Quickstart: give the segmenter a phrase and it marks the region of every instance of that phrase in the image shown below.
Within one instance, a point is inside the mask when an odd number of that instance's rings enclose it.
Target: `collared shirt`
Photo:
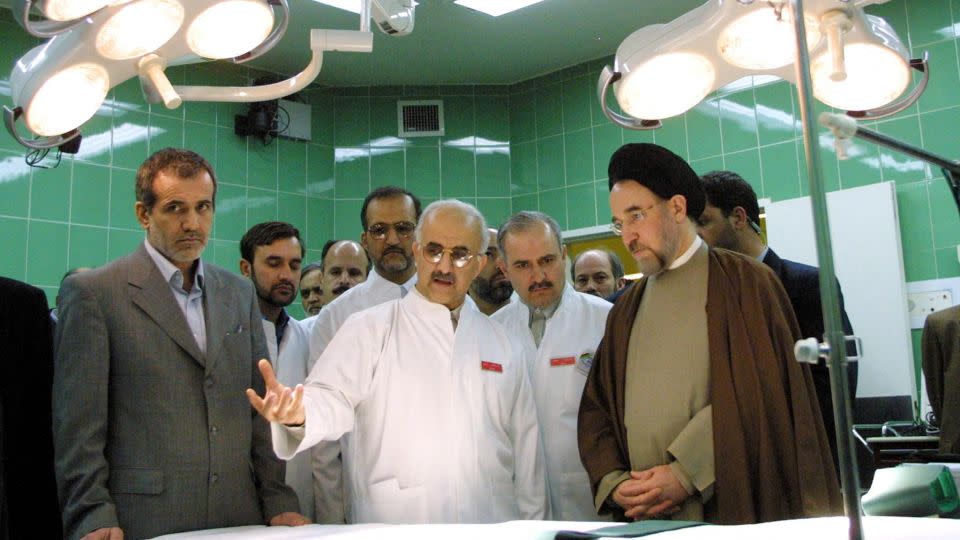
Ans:
[[[690,260],[703,242],[699,236],[695,236],[693,241],[686,251],[675,260],[668,268],[668,270],[672,270],[678,268]]]
[[[559,306],[563,296],[562,292],[555,302],[542,308],[537,308],[527,305],[529,312],[528,324],[532,323],[535,313],[540,312],[543,316],[544,320],[549,320],[556,312]]]
[[[769,246],[765,246],[761,253],[757,256],[757,260],[761,262],[763,262],[767,255],[769,251]]]
[[[278,350],[279,350],[284,334],[288,326],[288,324],[291,319],[285,309],[281,309],[274,326],[276,341]],[[262,316],[264,320],[269,320],[266,316]]]
[[[179,269],[151,245],[149,241],[145,239],[144,244],[147,252],[156,265],[161,274],[172,290],[174,299],[181,310],[201,352],[206,353],[207,342],[203,304],[204,269],[202,260],[198,259],[194,282],[189,293],[183,290],[183,274]]]

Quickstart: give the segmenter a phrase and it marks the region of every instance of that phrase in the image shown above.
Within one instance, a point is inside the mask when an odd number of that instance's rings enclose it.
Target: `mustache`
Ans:
[[[401,246],[390,246],[383,250],[382,255],[382,256],[386,255],[390,253],[397,253],[403,255],[405,255],[405,253]]]
[[[284,287],[288,288],[291,290],[297,290],[293,283],[287,280],[282,280],[278,283],[277,283],[271,287],[271,291],[274,291]]]
[[[552,288],[554,285],[552,281],[548,280],[543,280],[545,281],[537,282],[532,284],[528,287],[528,291],[532,292],[536,289],[541,288]]]
[[[455,283],[456,279],[453,273],[446,273],[439,271],[434,271],[431,275],[431,280],[437,280],[445,282],[452,284]]]
[[[331,291],[335,295],[339,295],[346,291],[350,289],[350,286],[346,284],[340,284],[342,285],[336,287]]]

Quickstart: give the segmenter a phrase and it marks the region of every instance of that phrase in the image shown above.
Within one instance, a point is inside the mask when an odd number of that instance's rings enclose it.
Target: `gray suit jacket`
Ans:
[[[250,386],[262,393],[264,384],[255,363],[268,355],[256,299],[251,283],[214,265],[205,264],[204,303],[208,354],[201,353],[168,284],[142,245],[136,252],[98,269],[68,277],[61,290],[63,304],[55,337],[54,434],[57,481],[66,537],[72,540],[100,527],[120,526],[129,540],[188,530],[264,523],[271,517],[285,511],[299,511],[295,494],[283,483],[285,467],[273,452],[267,423],[251,408],[243,391]]]
[[[928,315],[923,330],[922,341],[923,371],[926,383],[928,396],[934,413],[939,421],[941,430],[939,448],[940,453],[960,454],[960,306],[955,306]]]

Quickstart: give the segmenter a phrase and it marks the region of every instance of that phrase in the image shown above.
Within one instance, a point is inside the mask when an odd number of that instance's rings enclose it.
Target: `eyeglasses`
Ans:
[[[423,256],[429,262],[433,264],[439,264],[445,252],[449,252],[453,265],[460,269],[464,267],[479,254],[471,252],[469,249],[460,246],[451,248],[447,248],[435,243],[429,243],[422,247]]]
[[[618,220],[615,220],[611,223],[610,228],[614,234],[619,236],[622,235],[624,225],[631,226],[636,224],[646,219],[650,211],[659,204],[665,201],[660,201],[646,208],[638,209],[628,212],[626,223]]]
[[[414,232],[416,225],[408,221],[402,221],[391,224],[381,223],[376,223],[371,225],[367,228],[367,232],[374,238],[378,240],[383,240],[387,235],[391,228],[395,231],[398,237],[403,238],[409,238]]]

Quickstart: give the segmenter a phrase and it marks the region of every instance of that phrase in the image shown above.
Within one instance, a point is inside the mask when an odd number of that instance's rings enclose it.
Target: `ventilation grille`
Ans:
[[[418,101],[398,101],[398,113],[399,137],[440,136],[444,134],[443,110],[443,103],[439,100],[420,100]]]

